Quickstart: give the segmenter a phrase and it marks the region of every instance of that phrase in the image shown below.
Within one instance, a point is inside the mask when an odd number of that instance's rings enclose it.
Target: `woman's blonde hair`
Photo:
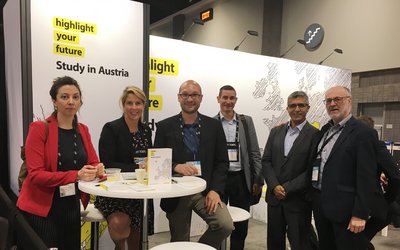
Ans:
[[[123,107],[129,94],[132,94],[139,98],[143,103],[144,107],[145,106],[147,102],[147,98],[144,92],[139,88],[135,86],[127,86],[124,90],[120,98],[120,104],[123,109]],[[143,121],[143,117],[142,116],[141,121]]]

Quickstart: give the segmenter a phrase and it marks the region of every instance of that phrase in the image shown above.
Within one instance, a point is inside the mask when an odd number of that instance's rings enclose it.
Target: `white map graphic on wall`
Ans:
[[[256,130],[260,147],[264,147],[271,128],[290,119],[286,111],[287,97],[293,92],[299,90],[305,91],[309,95],[310,109],[307,116],[308,121],[318,127],[324,125],[328,120],[323,102],[324,94],[327,88],[336,85],[350,86],[351,80],[351,71],[347,70],[277,58],[206,46],[172,39],[150,36],[150,58],[154,58],[166,60],[172,60],[178,63],[175,67],[177,75],[155,74],[150,75],[154,80],[154,90],[150,92],[150,100],[153,95],[162,96],[162,109],[157,111],[149,111],[150,122],[154,124],[163,119],[179,113],[180,109],[177,96],[179,87],[184,80],[192,79],[198,82],[202,87],[203,98],[199,111],[204,114],[210,116],[216,115],[220,109],[216,98],[220,87],[227,84],[232,85],[236,90],[238,99],[235,109],[238,113],[252,116]]]
[[[322,125],[327,122],[328,118],[326,115],[325,107],[321,104],[324,97],[324,91],[320,91],[316,86],[319,84],[323,84],[323,90],[327,89],[335,85],[341,85],[349,87],[351,79],[351,72],[340,69],[325,67],[326,70],[321,72],[321,66],[299,62],[294,62],[294,68],[292,72],[295,72],[296,76],[297,90],[305,91],[308,95],[311,108],[307,116],[308,121],[319,128]],[[290,118],[286,110],[287,100],[287,96],[283,97],[281,93],[285,86],[279,83],[278,76],[290,69],[286,68],[283,72],[279,72],[279,64],[275,62],[270,62],[266,64],[267,72],[266,76],[256,81],[254,85],[254,90],[252,95],[254,99],[263,99],[265,103],[261,110],[265,112],[266,117],[262,119],[263,123],[270,129],[275,126],[290,119]]]

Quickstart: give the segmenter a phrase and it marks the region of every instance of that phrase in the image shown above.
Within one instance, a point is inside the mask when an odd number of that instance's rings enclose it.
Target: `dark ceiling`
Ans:
[[[151,24],[158,21],[187,7],[191,5],[201,1],[202,0],[137,0],[135,1],[145,3],[150,5],[150,24]],[[0,7],[2,8],[7,1],[8,0],[0,0]],[[0,22],[2,23],[3,22],[2,17],[2,11],[1,14],[1,18]]]
[[[139,2],[146,3],[150,5],[150,22],[151,24],[160,20],[190,6],[191,5],[201,1],[202,0],[136,0]]]

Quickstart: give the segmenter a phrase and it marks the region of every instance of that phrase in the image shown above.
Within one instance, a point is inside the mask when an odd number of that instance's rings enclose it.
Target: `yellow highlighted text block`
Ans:
[[[179,62],[175,60],[169,60],[157,58],[150,58],[149,68],[150,72],[150,74],[167,75],[177,76],[179,72]]]
[[[85,57],[85,49],[84,47],[72,46],[62,44],[54,43],[53,46],[53,53],[56,54],[65,56],[76,57],[81,57],[81,58]]]
[[[60,42],[74,44],[78,44],[80,43],[80,39],[79,34],[74,34],[72,33],[59,31],[55,30],[54,33],[54,39],[56,42]]]
[[[96,34],[97,32],[97,26],[96,24],[79,21],[67,19],[60,17],[54,17],[53,20],[53,27],[57,29],[61,29],[66,30],[73,32],[79,32],[89,34]]]
[[[150,95],[149,98],[149,110],[157,111],[161,111],[162,109],[162,96],[158,95]]]

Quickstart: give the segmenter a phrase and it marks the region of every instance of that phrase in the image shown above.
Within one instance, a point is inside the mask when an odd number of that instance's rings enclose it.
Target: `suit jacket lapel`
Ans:
[[[173,132],[175,143],[175,144],[177,147],[177,152],[185,152],[185,145],[184,147],[182,132],[181,123],[180,118],[179,120],[180,115],[178,115],[174,118],[177,120],[170,125],[172,126],[171,128]]]
[[[344,141],[353,130],[354,128],[354,119],[356,118],[351,117],[350,120],[347,121],[344,127],[342,132],[340,134],[333,147],[331,152],[328,157],[327,162],[331,159],[332,155],[339,149]]]
[[[207,146],[206,143],[207,143],[205,139],[204,140],[206,133],[207,135],[207,130],[203,130],[202,128],[206,127],[204,126],[205,120],[199,112],[198,114],[201,119],[201,124],[202,122],[200,129],[200,136],[199,149],[198,156],[196,160],[205,159],[205,156],[202,154],[206,151],[204,150]]]
[[[278,139],[274,140],[278,142],[278,148],[279,150],[277,155],[280,157],[285,158],[284,151],[284,146],[285,138],[287,130],[287,124],[281,126],[278,131],[276,136],[277,138]]]
[[[238,117],[237,121],[239,124],[239,140],[240,148],[246,147],[247,149],[247,143],[246,138],[247,140],[243,124],[241,120],[240,119],[239,114]],[[249,150],[248,148],[247,150]]]
[[[309,130],[311,125],[307,122],[300,132],[298,136],[294,142],[291,149],[288,154],[285,160],[286,162],[293,154],[293,152],[296,152],[297,147],[302,146],[301,143],[308,133]]]

